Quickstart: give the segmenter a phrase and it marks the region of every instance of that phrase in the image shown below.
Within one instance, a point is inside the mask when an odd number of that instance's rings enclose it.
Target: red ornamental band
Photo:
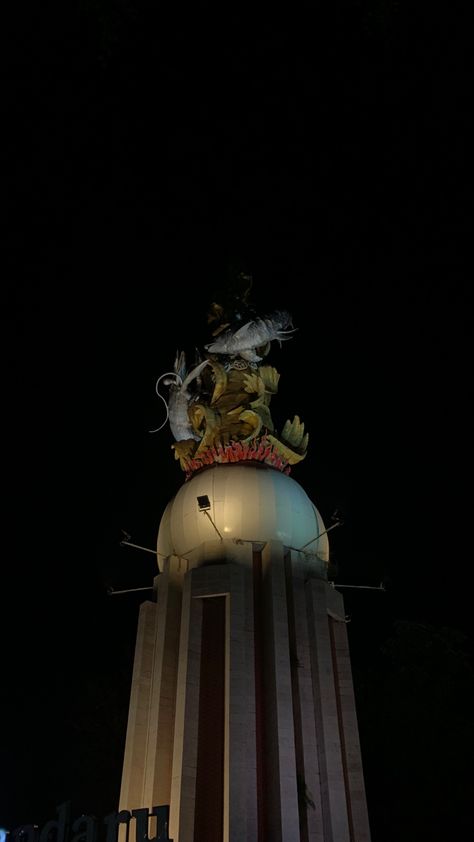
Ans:
[[[291,471],[291,467],[278,451],[275,445],[268,441],[267,435],[254,438],[248,442],[232,441],[227,445],[221,445],[205,449],[196,456],[185,460],[185,466],[186,480],[190,478],[195,472],[205,467],[215,464],[223,464],[250,461],[262,462],[288,475]]]

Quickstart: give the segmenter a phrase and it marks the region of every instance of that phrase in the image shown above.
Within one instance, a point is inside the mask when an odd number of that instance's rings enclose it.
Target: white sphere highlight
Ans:
[[[316,554],[324,561],[329,561],[329,544],[323,521],[317,509],[304,490],[295,480],[279,471],[263,465],[216,465],[196,474],[182,486],[166,508],[160,523],[157,548],[160,568],[164,557],[174,555],[183,557],[206,541],[214,540],[218,538],[212,523],[200,508],[197,497],[209,499],[209,515],[223,539],[236,539],[255,542],[280,541],[284,546]]]

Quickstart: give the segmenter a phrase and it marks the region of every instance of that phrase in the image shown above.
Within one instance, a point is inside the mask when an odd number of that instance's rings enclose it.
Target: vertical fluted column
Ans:
[[[204,712],[199,711],[199,704],[206,697],[200,691],[204,673],[201,660],[206,654],[202,647],[202,610],[206,599],[225,597],[225,622],[222,628],[225,651],[224,680],[224,741],[222,770],[223,806],[222,842],[257,842],[256,728],[255,710],[254,620],[251,558],[252,550],[250,543],[246,549],[248,564],[219,563],[192,569],[186,576],[183,594],[178,679],[170,827],[170,836],[179,842],[195,842],[196,785],[204,786],[207,772],[215,780],[215,770],[206,769],[205,753],[199,750],[199,740],[206,738]],[[198,812],[198,828],[204,827],[205,821]],[[216,679],[216,693],[221,682],[220,674]],[[221,633],[220,626],[215,631]]]
[[[324,832],[324,842],[352,842],[350,833],[340,729],[337,695],[337,687],[334,669],[327,601],[327,583],[317,579],[309,579],[306,585],[309,635],[310,641],[315,721],[319,755],[322,809]]]
[[[191,573],[186,573],[184,581],[182,603],[179,657],[177,680],[176,703],[170,813],[170,837],[179,842],[194,842],[194,824],[198,737],[198,724],[201,646],[202,602],[192,597],[192,584]]]
[[[338,696],[340,725],[342,736],[347,796],[351,834],[351,842],[370,842],[370,831],[367,806],[355,701],[346,624],[330,617],[330,625],[333,648]],[[341,601],[342,608],[342,596],[338,594]]]
[[[293,696],[293,706],[295,726],[295,740],[299,801],[301,842],[324,842],[319,761],[319,749],[316,729],[315,708],[313,689],[310,640],[305,587],[305,582],[310,570],[309,565],[301,562],[298,553],[287,554],[286,561],[287,585],[289,609],[289,625],[292,666]]]
[[[267,838],[273,842],[299,842],[299,821],[291,674],[287,601],[283,547],[280,542],[267,542],[262,553],[263,643],[264,657],[264,704],[265,726],[265,789]]]
[[[157,610],[153,668],[150,699],[150,712],[142,805],[153,805],[170,804],[176,692],[181,606],[182,576],[177,567],[177,559],[173,557],[167,561],[164,572],[157,579]]]
[[[157,607],[154,602],[146,601],[140,606],[130,698],[120,799],[120,809],[132,810],[143,806],[143,793],[145,777],[145,760],[147,752],[149,721],[153,713],[151,706],[151,690],[155,656],[156,625],[157,619]]]

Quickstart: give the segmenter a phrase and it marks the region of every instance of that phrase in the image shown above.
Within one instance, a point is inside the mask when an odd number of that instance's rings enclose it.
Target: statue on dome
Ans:
[[[163,373],[156,383],[156,392],[165,403],[167,416],[160,429],[168,422],[175,441],[172,446],[187,479],[197,470],[212,464],[258,460],[286,473],[306,456],[308,444],[308,434],[298,416],[286,421],[281,432],[275,430],[270,409],[271,398],[277,394],[280,375],[275,368],[264,363],[274,341],[282,342],[291,338],[295,332],[290,314],[285,311],[274,311],[262,317],[258,316],[248,301],[252,282],[251,276],[241,273],[237,276],[237,287],[222,296],[222,302],[212,301],[208,314],[208,323],[213,325],[212,340],[204,346],[205,355],[197,354],[193,365],[189,370],[184,352],[177,352],[173,371]],[[161,381],[170,388],[167,402],[158,389]]]

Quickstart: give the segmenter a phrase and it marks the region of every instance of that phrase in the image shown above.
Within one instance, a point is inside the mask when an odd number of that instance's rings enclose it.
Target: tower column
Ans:
[[[170,803],[176,690],[181,607],[181,585],[183,573],[179,560],[172,558],[168,561],[164,573],[157,579],[157,614],[155,644],[155,666],[152,675],[150,704],[157,715],[150,718],[148,730],[146,764],[142,804],[160,805]]]
[[[328,584],[318,579],[309,579],[306,585],[310,642],[315,722],[319,752],[322,813],[325,842],[352,842],[350,830],[346,792],[345,769],[341,741],[340,720],[337,695],[337,684],[330,628],[331,620],[328,615],[328,592],[332,590]]]
[[[124,759],[119,807],[120,810],[140,808],[143,804],[143,793],[145,773],[144,759],[147,752],[149,718],[157,714],[151,706],[151,686],[154,667],[154,647],[156,636],[156,623],[157,619],[156,604],[147,600],[140,607],[135,649],[135,654],[130,697]]]
[[[181,842],[194,842],[194,822],[197,762],[199,694],[202,618],[202,602],[192,598],[190,573],[186,573],[184,580],[176,698],[176,706],[170,812],[170,837]]]
[[[370,831],[362,763],[356,708],[354,693],[346,624],[330,618],[332,641],[337,680],[337,696],[339,703],[340,724],[343,737],[346,781],[352,839],[356,842],[370,842]],[[342,605],[342,596],[337,594],[340,600]]]
[[[249,543],[244,549],[247,564],[219,563],[192,569],[186,574],[183,593],[172,789],[171,798],[170,836],[182,842],[205,842],[209,838],[225,842],[257,842],[257,810],[253,595],[252,582],[252,548]],[[214,657],[215,673],[209,672],[209,651],[219,649],[218,642],[212,639],[213,634],[222,636],[223,657]],[[222,623],[217,610],[214,620],[206,617],[211,601],[223,599]],[[220,828],[216,829],[215,821],[217,813],[222,816]],[[206,812],[206,800],[212,791],[213,799]],[[216,743],[209,749],[208,742]]]
[[[284,548],[280,542],[269,540],[262,552],[263,580],[262,584],[263,608],[264,692],[265,730],[265,783],[266,837],[273,842],[292,842],[299,839],[299,821],[291,669],[288,624],[288,612],[284,560]]]
[[[165,571],[156,579],[156,602],[146,601],[140,609],[127,732],[125,757],[120,798],[120,809],[135,809],[146,805],[170,804],[176,685],[181,605],[181,590],[182,570],[177,558],[167,560]]]
[[[316,726],[312,673],[311,652],[305,584],[311,572],[311,565],[301,561],[301,554],[290,550],[285,559],[288,600],[288,624],[289,628],[293,691],[293,702],[298,790],[300,831],[301,842],[325,842],[322,813],[322,804],[318,738]]]

